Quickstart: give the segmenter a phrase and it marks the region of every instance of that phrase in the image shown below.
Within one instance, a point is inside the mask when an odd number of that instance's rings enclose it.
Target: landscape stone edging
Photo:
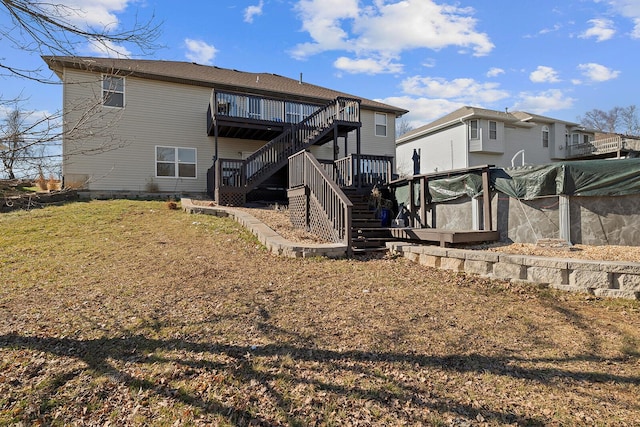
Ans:
[[[218,206],[207,206],[195,205],[190,198],[181,198],[181,204],[183,211],[193,214],[201,214],[214,215],[220,217],[230,217],[247,229],[258,238],[259,242],[266,247],[268,251],[277,255],[295,258],[323,257],[332,258],[341,258],[346,256],[347,252],[347,245],[338,243],[299,244],[285,239],[267,225],[248,213],[230,207]]]
[[[516,254],[500,254],[489,251],[455,249],[401,242],[390,242],[386,244],[390,252],[401,255],[412,261],[426,266],[474,274],[486,277],[535,284],[565,291],[582,292],[601,297],[613,297],[640,300],[640,263],[627,263],[616,261],[598,261],[551,257],[531,256]]]

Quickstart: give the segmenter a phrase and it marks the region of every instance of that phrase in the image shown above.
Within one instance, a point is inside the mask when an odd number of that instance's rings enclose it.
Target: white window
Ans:
[[[572,144],[574,145],[578,145],[580,142],[580,135],[576,133],[572,134]]]
[[[125,106],[124,91],[124,78],[115,76],[104,75],[102,81],[102,93],[103,105],[110,107],[121,108]]]
[[[549,147],[549,129],[547,126],[543,126],[542,131],[542,146],[545,148]]]
[[[470,120],[469,133],[470,139],[479,139],[479,125],[478,120]]]
[[[489,139],[497,140],[497,122],[493,121],[489,121]]]
[[[375,113],[375,135],[378,136],[386,137],[387,135],[387,115],[383,113]]]
[[[156,146],[156,177],[191,178],[196,178],[196,148],[166,147]]]

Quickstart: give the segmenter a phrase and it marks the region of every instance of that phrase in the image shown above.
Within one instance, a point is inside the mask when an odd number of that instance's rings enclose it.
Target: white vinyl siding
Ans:
[[[184,192],[203,193],[207,190],[206,171],[211,167],[215,148],[213,138],[207,137],[205,115],[211,94],[210,88],[150,80],[127,76],[126,81],[126,108],[102,108],[91,118],[91,129],[84,129],[74,138],[66,137],[63,147],[63,173],[67,183],[87,183],[85,188],[94,191],[118,191],[145,192],[149,183],[156,184],[160,192]],[[66,132],[82,119],[89,107],[102,105],[101,93],[102,75],[66,69],[63,99],[65,103],[66,119],[64,124]],[[191,148],[196,150],[196,178],[179,177],[171,179],[157,177],[155,146]],[[233,158],[237,151],[253,149],[257,144],[241,140],[227,153],[222,145],[229,145],[229,140],[220,137],[220,156]],[[81,155],[88,152],[92,155]]]
[[[376,136],[385,137],[387,136],[387,114],[381,113],[375,113],[375,134]]]
[[[107,75],[103,75],[102,82],[102,93],[103,105],[108,107],[123,108],[125,104],[125,84],[124,77],[113,76]]]

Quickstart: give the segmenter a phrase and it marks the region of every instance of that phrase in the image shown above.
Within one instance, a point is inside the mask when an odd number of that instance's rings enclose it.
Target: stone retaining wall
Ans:
[[[412,261],[426,266],[479,275],[486,277],[527,282],[567,291],[583,292],[603,297],[614,297],[640,300],[640,263],[580,260],[576,259],[506,254],[488,251],[456,249],[397,242],[391,242],[386,245],[392,253],[400,254]]]
[[[221,217],[230,217],[253,233],[264,246],[271,252],[278,255],[296,258],[323,257],[334,258],[341,258],[346,256],[347,250],[347,245],[335,243],[317,244],[297,244],[285,239],[269,227],[248,213],[230,208],[219,206],[202,206],[194,204],[190,199],[182,198],[181,203],[182,209],[188,213],[213,215]]]

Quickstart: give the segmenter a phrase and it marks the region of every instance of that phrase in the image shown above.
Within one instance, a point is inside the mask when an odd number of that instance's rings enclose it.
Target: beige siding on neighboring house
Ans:
[[[210,93],[209,89],[200,87],[125,77],[125,109],[101,107],[97,110],[106,118],[97,122],[94,127],[93,136],[85,135],[78,143],[66,140],[64,173],[65,183],[87,180],[87,190],[145,191],[148,183],[155,183],[160,191],[179,192],[206,192],[206,171],[211,166],[214,150],[213,139],[206,135],[206,114]],[[100,75],[66,70],[65,79],[66,83],[83,82],[78,84],[65,84],[64,100],[65,104],[67,128],[76,123],[81,115],[75,106],[95,102],[101,96]],[[178,178],[156,177],[155,146],[195,148],[197,152],[197,178]],[[76,156],[67,157],[71,151],[84,152],[88,149],[98,149],[113,142],[123,147],[83,157],[79,162]],[[108,128],[103,127],[110,121],[114,122]]]

